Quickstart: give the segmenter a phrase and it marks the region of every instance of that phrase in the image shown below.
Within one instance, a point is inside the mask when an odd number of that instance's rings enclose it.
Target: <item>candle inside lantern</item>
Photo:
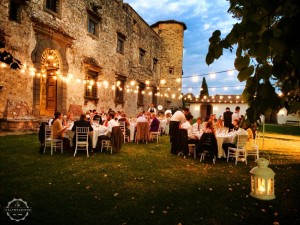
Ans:
[[[269,161],[263,158],[259,158],[257,161],[258,167],[255,167],[250,171],[251,175],[251,193],[250,193],[253,197],[264,200],[270,200],[275,198],[274,191],[274,178],[275,174],[274,171],[267,167],[269,163]]]

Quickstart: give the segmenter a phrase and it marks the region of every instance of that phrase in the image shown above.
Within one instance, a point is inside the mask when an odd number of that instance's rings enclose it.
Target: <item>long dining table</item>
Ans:
[[[107,130],[107,127],[103,125],[92,125],[93,129],[93,130],[90,134],[90,135],[92,142],[92,147],[95,148],[96,148],[97,143],[98,139],[99,136],[104,134]],[[73,144],[73,138],[76,132],[72,131],[72,126],[66,130],[66,134],[70,141],[71,147]]]

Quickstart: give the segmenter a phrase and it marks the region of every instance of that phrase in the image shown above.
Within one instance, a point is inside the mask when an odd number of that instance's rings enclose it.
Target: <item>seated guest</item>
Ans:
[[[51,134],[51,138],[56,139],[62,139],[64,137],[66,129],[71,125],[67,125],[64,129],[62,125],[62,120],[63,114],[59,112],[55,112],[54,116],[54,120],[52,122]]]
[[[140,112],[140,114],[139,112],[136,120],[136,123],[141,122],[148,122],[148,121],[145,117],[145,115],[144,117],[142,112]]]
[[[73,124],[74,120],[73,115],[72,113],[69,113],[63,117],[63,126],[66,126],[67,124],[71,124],[69,125]]]
[[[194,144],[198,145],[199,141],[198,137],[193,134],[193,129],[194,129],[192,125],[191,126],[192,119],[193,121],[193,116],[190,114],[188,114],[184,117],[186,117],[186,122],[185,122],[181,125],[181,129],[185,129],[187,130],[188,138],[188,143],[190,144]]]
[[[203,130],[202,120],[201,117],[198,117],[196,121],[197,122],[192,125],[194,130],[200,131]]]
[[[146,119],[150,127],[151,121],[151,113],[147,111],[145,113],[144,111],[144,116]]]
[[[119,126],[119,124],[114,118],[114,112],[109,112],[111,113],[107,114],[107,131],[103,134],[105,135],[100,135],[98,138],[98,143],[100,144],[96,144],[100,147],[101,150],[102,140],[110,140],[112,131],[113,126],[114,127]]]
[[[203,133],[200,138],[198,147],[196,148],[197,153],[201,153],[205,151],[203,150],[209,151],[211,157],[214,159],[214,158],[217,154],[218,149],[216,136],[216,132],[213,125],[213,122],[209,120],[206,124],[205,129],[204,127]]]
[[[121,118],[117,121],[121,122],[119,121],[123,122],[121,121],[125,122],[125,128],[126,132],[125,130],[127,136],[131,135],[130,134],[130,123],[128,119],[129,118],[127,118],[125,113],[122,113],[121,116]]]
[[[93,111],[94,117],[93,115],[93,120],[99,121],[99,124],[102,125],[103,124],[102,119],[102,118],[96,110],[95,108]]]
[[[240,121],[241,120],[235,119],[233,121],[233,126],[234,126],[233,130],[233,135],[231,143],[224,143],[222,144],[222,148],[223,148],[227,156],[228,152],[228,148],[231,147],[236,148],[237,146],[236,147],[237,141],[237,136],[240,135],[248,135],[248,134],[244,129],[239,127]]]
[[[153,113],[151,115],[152,120],[150,126],[150,132],[153,131],[155,132],[158,131],[160,122],[156,117],[156,115],[157,114]]]
[[[156,114],[154,113],[152,113],[151,116],[152,120],[150,124],[150,140],[153,140],[152,132],[157,132],[159,129],[160,121],[156,118]]]
[[[88,120],[87,122],[86,114],[83,114],[81,115],[79,120],[74,122],[74,124],[72,128],[72,132],[73,130],[75,133],[75,134],[73,138],[74,147],[76,145],[76,128],[79,127],[87,127],[89,128],[89,132],[92,132],[93,131],[93,127],[92,127],[90,122]],[[89,151],[92,152],[92,142],[90,136],[89,137]]]
[[[240,120],[236,119],[232,121],[234,122],[232,123],[233,125],[233,129],[230,131],[238,131],[240,128]]]
[[[93,131],[93,127],[91,125],[89,121],[87,121],[86,114],[82,114],[80,117],[80,120],[74,122],[74,124],[72,128],[72,131],[76,131],[76,127],[89,127],[89,131]]]
[[[217,121],[216,123],[216,127],[219,129],[223,129],[224,128],[224,124],[221,116],[220,116]]]

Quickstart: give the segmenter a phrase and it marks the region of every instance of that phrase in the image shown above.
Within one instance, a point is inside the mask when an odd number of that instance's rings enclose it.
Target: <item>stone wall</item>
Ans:
[[[5,118],[4,113],[8,99],[17,102],[26,102],[33,110],[35,116],[41,116],[42,106],[45,102],[45,85],[42,76],[38,75],[41,71],[41,61],[40,56],[45,48],[53,48],[57,53],[61,64],[60,72],[62,77],[67,78],[71,73],[73,77],[66,82],[62,80],[59,89],[61,109],[64,113],[68,112],[70,105],[81,105],[83,111],[103,108],[124,109],[129,116],[135,116],[138,110],[136,93],[124,91],[125,104],[115,104],[115,90],[101,86],[98,89],[98,103],[91,101],[86,101],[84,97],[85,89],[85,84],[76,80],[83,81],[86,77],[86,58],[93,59],[99,71],[98,81],[108,81],[111,85],[115,83],[118,75],[126,78],[125,86],[129,85],[132,79],[142,83],[149,79],[151,87],[159,87],[159,81],[160,77],[170,78],[166,72],[171,64],[176,69],[171,78],[181,77],[183,38],[184,27],[180,23],[168,24],[161,24],[163,32],[158,35],[129,5],[119,0],[69,0],[61,1],[61,12],[58,17],[44,10],[44,1],[32,0],[22,6],[20,23],[8,19],[9,0],[3,0],[0,4],[0,27],[7,34],[6,41],[6,48],[27,67],[25,73],[21,73],[19,69],[15,71],[7,68],[0,69],[0,85],[4,85],[0,93],[0,118]],[[88,33],[87,24],[89,14],[99,19],[99,30],[96,36]],[[125,36],[124,55],[116,52],[118,32]],[[147,93],[151,90],[146,89],[143,108],[146,109],[152,101],[152,96]],[[141,65],[139,61],[141,48],[145,51],[144,61]],[[29,66],[37,69],[34,79],[30,74]],[[158,60],[157,71],[153,70],[153,58]],[[174,90],[181,86],[181,83],[174,86]],[[172,86],[174,82],[166,84]],[[161,97],[161,102],[166,102]],[[175,105],[179,103],[172,101]]]

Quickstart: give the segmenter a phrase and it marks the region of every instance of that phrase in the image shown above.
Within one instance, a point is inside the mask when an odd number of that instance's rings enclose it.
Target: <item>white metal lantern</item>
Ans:
[[[271,169],[268,167],[269,163],[270,162],[266,159],[264,158],[260,158],[256,160],[258,166],[253,168],[250,172],[251,174],[251,191],[250,195],[256,198],[263,200],[270,200],[275,199],[275,192],[274,187],[275,179],[274,181],[275,172]]]

